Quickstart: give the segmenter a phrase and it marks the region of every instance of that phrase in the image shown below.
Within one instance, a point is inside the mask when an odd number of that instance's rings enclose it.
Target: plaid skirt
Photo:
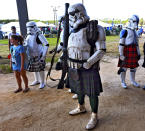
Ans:
[[[41,62],[39,57],[32,57],[34,58],[30,58],[30,60],[28,62],[27,71],[32,72],[37,72],[44,71],[45,67],[45,61],[43,61]]]
[[[99,96],[101,91],[102,93],[103,91],[100,75],[98,70],[96,69],[86,69],[82,68],[77,70],[78,72],[78,76],[75,76],[75,79],[73,78],[71,74],[72,72],[71,73],[71,68],[69,68],[68,71],[69,86],[73,93],[84,95],[86,95],[90,97],[91,96]]]
[[[122,62],[119,58],[118,67],[134,68],[135,68],[139,66],[138,61],[138,55],[136,45],[135,44],[133,45],[129,45],[124,47],[124,52],[125,59],[122,64]]]

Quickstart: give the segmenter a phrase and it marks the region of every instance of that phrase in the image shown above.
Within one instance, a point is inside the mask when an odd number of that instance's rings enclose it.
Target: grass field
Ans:
[[[55,38],[47,38],[47,39],[50,44],[50,45],[54,46],[56,44],[56,40],[58,39]],[[6,44],[7,46],[8,42],[8,39],[3,39],[5,40],[0,40],[0,44]]]
[[[106,43],[107,51],[106,55],[117,57],[119,53],[118,52],[118,48],[119,36],[107,36],[106,39]],[[2,58],[0,60],[0,71],[2,67],[3,68],[4,68],[3,66],[4,64],[7,65],[9,64],[9,59],[8,61],[7,57],[9,53],[8,46],[8,40],[6,39],[4,40],[0,40],[0,55]],[[47,38],[48,41],[50,45],[49,50],[53,49],[55,47],[57,40],[57,38]],[[47,55],[46,62],[50,62],[51,60],[52,55],[48,54]],[[55,63],[58,59],[60,54],[57,54],[55,59]],[[141,54],[143,49],[142,47],[142,44],[140,44]]]
[[[119,36],[106,36],[106,42],[118,42],[119,38]],[[55,38],[47,38],[47,39],[51,46],[55,46],[57,39]],[[8,44],[8,39],[3,39],[5,40],[0,40],[0,44]]]
[[[118,48],[119,36],[106,36],[106,40],[107,54],[113,56],[111,55],[117,56],[118,54]],[[1,57],[5,58],[7,57],[9,53],[8,47],[7,43],[8,45],[8,40],[0,40],[0,44],[2,44],[4,45],[0,45],[0,56],[3,56]],[[49,50],[53,49],[55,47],[57,40],[57,38],[47,38],[48,41],[50,45]],[[52,56],[48,54],[47,56],[47,58],[48,56],[47,61],[50,61],[51,57]],[[142,53],[142,43],[140,46],[141,51]],[[58,53],[57,56],[59,56]]]
[[[0,44],[8,44],[8,39],[3,39],[5,40],[0,40]]]

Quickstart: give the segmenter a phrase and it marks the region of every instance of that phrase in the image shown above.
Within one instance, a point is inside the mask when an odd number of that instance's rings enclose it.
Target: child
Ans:
[[[17,93],[22,91],[22,84],[21,86],[22,81],[21,80],[21,75],[22,77],[25,85],[25,89],[23,91],[24,93],[28,92],[30,89],[28,87],[28,79],[26,75],[26,70],[25,72],[26,67],[24,63],[24,47],[22,46],[23,42],[23,38],[21,36],[13,35],[12,35],[10,40],[13,45],[13,47],[12,45],[10,49],[11,55],[11,61],[10,65],[12,68],[14,72],[18,85],[18,89],[13,92],[16,93]]]

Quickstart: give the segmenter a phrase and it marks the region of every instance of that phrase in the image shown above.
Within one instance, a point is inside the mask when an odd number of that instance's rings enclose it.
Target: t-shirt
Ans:
[[[11,54],[12,65],[12,69],[15,71],[20,71],[21,69],[21,58],[20,54],[23,53],[24,53],[24,47],[21,45],[17,45],[19,46],[11,46],[10,50]],[[26,69],[26,65],[24,63],[24,69]]]
[[[16,34],[11,32],[10,34],[9,32],[8,39],[11,39],[11,36],[14,35],[20,35],[20,34],[16,32]],[[11,44],[12,46],[12,43]]]

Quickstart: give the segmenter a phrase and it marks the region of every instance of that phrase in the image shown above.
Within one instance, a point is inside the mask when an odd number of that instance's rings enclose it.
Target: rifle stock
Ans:
[[[118,71],[117,74],[120,75],[122,71],[123,72],[124,72],[123,65],[125,64],[125,60],[123,61],[121,61],[121,66]]]
[[[63,41],[64,39],[63,43],[64,41],[63,48],[63,54],[64,58],[63,56],[62,69],[62,75],[58,85],[57,89],[63,89],[64,87],[64,81],[67,71],[67,56],[68,58],[67,51],[68,40],[69,34],[69,14],[68,13],[69,3],[65,3],[65,11],[64,26],[64,33],[63,38],[64,36]]]

